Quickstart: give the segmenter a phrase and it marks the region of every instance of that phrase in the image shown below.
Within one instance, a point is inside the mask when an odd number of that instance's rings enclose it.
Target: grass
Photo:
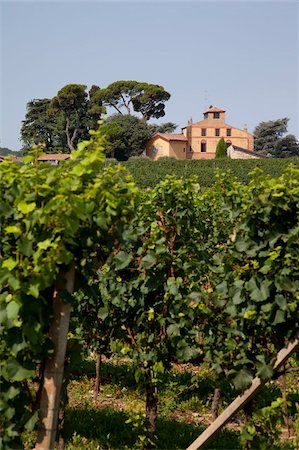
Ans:
[[[145,432],[133,423],[125,423],[136,410],[142,412],[144,408],[145,395],[142,388],[136,388],[136,384],[133,367],[128,360],[112,359],[103,364],[102,372],[103,380],[99,400],[94,402],[92,398],[93,392],[93,379],[95,368],[93,361],[85,361],[82,367],[83,376],[76,374],[69,384],[69,406],[66,413],[65,430],[65,437],[68,442],[67,450],[84,448],[88,450],[133,448],[138,440],[138,434]],[[212,396],[214,385],[210,376],[197,390],[193,379],[195,374],[188,365],[184,365],[184,370],[177,370],[182,367],[178,365],[173,371],[163,375],[160,392],[159,417],[157,424],[157,440],[156,444],[158,449],[182,449],[187,447],[204,429],[206,425],[201,413],[205,413],[210,405],[204,406],[200,403],[194,408],[187,408],[187,403],[194,400],[198,392],[201,396],[208,391]],[[232,430],[224,430],[218,438],[213,442],[213,448],[217,449],[228,448],[241,449],[237,432]],[[190,393],[187,386],[191,386]]]
[[[85,361],[77,372],[73,374],[68,386],[69,403],[65,415],[64,435],[66,443],[65,450],[85,450],[126,449],[141,448],[142,437],[145,433],[143,420],[145,396],[144,390],[136,385],[133,365],[127,359],[112,358],[104,363],[102,367],[102,384],[98,401],[93,401],[93,387],[95,368],[95,363],[91,360]],[[215,386],[220,382],[222,394],[221,410],[225,408],[237,394],[230,386],[227,380],[223,379],[217,381],[215,375],[211,371],[204,368],[200,370],[189,364],[182,365],[176,364],[171,372],[163,375],[159,399],[159,417],[157,421],[157,434],[156,449],[183,449],[188,447],[211,422],[210,410]],[[242,448],[239,435],[240,424],[232,421],[226,428],[221,431],[205,449],[237,450]],[[269,404],[280,395],[276,382],[270,382],[255,401],[256,406],[260,408]],[[289,398],[293,405],[299,401],[298,381],[295,375],[291,375],[289,380],[290,392]],[[292,443],[286,440],[271,448],[278,450],[291,450],[296,448]],[[26,450],[31,448],[35,438],[32,433],[26,435]],[[239,414],[239,423],[243,420],[242,412]],[[290,411],[295,414],[295,406]]]
[[[132,427],[125,423],[130,416],[122,411],[115,411],[114,409],[108,408],[97,410],[90,408],[75,409],[71,408],[68,411],[65,427],[65,435],[69,442],[66,448],[67,450],[84,448],[89,450],[102,449],[110,449],[133,448],[138,436],[136,430]],[[182,449],[187,447],[204,429],[204,427],[191,424],[172,419],[160,418],[157,422],[157,434],[158,438],[156,444],[158,449]],[[224,430],[213,442],[209,448],[220,449],[241,449],[237,432],[229,430]]]

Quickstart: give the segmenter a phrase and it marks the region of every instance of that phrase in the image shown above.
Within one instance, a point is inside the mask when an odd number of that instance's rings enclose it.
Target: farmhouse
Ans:
[[[182,129],[181,134],[167,134],[157,133],[148,141],[146,149],[146,155],[152,159],[155,160],[163,156],[174,157],[178,159],[214,159],[216,151],[217,144],[222,136],[225,140],[228,147],[232,146],[245,151],[242,154],[243,159],[247,158],[258,157],[253,151],[254,145],[254,136],[245,129],[241,130],[225,122],[225,110],[211,105],[208,110],[204,112],[204,116],[203,120],[193,123],[192,119],[188,121],[188,125]]]

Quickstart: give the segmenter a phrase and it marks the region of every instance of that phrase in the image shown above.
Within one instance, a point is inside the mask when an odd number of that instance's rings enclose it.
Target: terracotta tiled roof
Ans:
[[[70,154],[46,154],[41,156],[37,159],[40,161],[52,161],[59,160],[59,161],[68,159],[70,158]]]
[[[154,137],[159,137],[168,141],[181,141],[186,142],[188,141],[186,137],[182,134],[168,134],[158,133],[153,136]]]
[[[210,106],[208,110],[203,113],[216,112],[224,112],[226,111],[215,106]]]

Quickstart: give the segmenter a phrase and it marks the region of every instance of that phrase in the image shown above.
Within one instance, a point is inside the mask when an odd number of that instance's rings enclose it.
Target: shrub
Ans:
[[[227,145],[225,142],[224,138],[222,137],[219,141],[216,148],[216,152],[215,159],[222,159],[227,158]]]

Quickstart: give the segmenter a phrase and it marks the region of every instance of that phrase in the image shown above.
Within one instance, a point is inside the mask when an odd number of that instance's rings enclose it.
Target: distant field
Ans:
[[[201,186],[206,187],[212,186],[215,182],[215,176],[217,171],[224,172],[230,171],[237,179],[245,183],[250,179],[249,173],[258,167],[268,174],[272,177],[278,177],[288,165],[292,164],[299,167],[299,157],[280,159],[274,158],[255,160],[183,160],[166,159],[159,161],[153,161],[146,158],[134,158],[122,163],[132,174],[137,185],[141,188],[152,188],[167,175],[170,174],[178,178],[186,178],[197,175]]]

